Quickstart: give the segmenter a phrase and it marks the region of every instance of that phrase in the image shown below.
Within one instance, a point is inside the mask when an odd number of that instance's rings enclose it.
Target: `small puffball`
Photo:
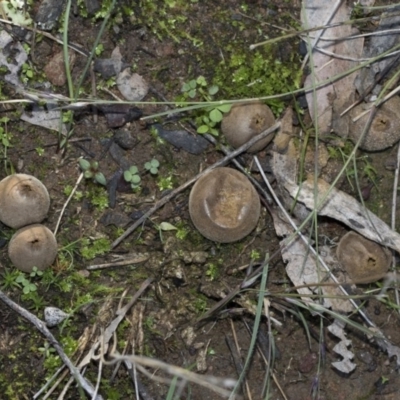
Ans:
[[[232,106],[230,112],[224,115],[221,125],[221,131],[225,136],[227,141],[232,147],[237,148],[248,142],[251,139],[272,126],[275,122],[275,118],[270,108],[265,104],[258,102],[252,102],[250,103],[239,103]],[[251,146],[247,151],[251,153],[255,153],[262,150],[264,148],[272,141],[274,135],[271,133],[270,135]]]
[[[383,104],[378,110],[368,130],[360,143],[359,148],[366,151],[381,151],[392,146],[400,140],[400,120],[399,116],[400,104],[400,99],[398,96],[394,96]],[[352,110],[350,114],[352,119],[359,118],[354,122],[350,122],[349,133],[349,138],[355,143],[357,143],[363,133],[370,114],[369,112],[365,113],[360,119],[358,116],[363,113],[368,105],[364,104],[360,104]]]
[[[33,176],[25,174],[13,174],[3,179],[0,183],[0,219],[4,224],[13,228],[17,229],[30,224],[39,223],[47,216],[50,204],[50,198],[47,190],[41,181]]]
[[[355,283],[370,283],[382,279],[389,269],[391,261],[391,252],[377,243],[367,239],[357,233],[350,231],[342,237],[337,248],[337,256],[342,266],[346,271],[351,280]]]
[[[260,214],[260,202],[258,193],[245,175],[231,168],[221,167],[213,170],[201,177],[192,188],[189,199],[189,212],[193,223],[200,233],[207,238],[216,242],[227,243],[240,240],[249,234],[256,226],[258,222]]]
[[[54,235],[46,226],[39,224],[33,224],[20,229],[14,234],[10,241],[8,249],[9,258],[16,268],[24,272],[32,272],[34,266],[39,270],[43,270],[50,266],[55,260],[57,253],[57,243]]]

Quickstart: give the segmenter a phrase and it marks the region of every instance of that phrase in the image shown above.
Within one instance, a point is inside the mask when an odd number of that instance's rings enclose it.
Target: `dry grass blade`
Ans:
[[[94,399],[98,400],[102,400],[104,398],[100,395],[95,395],[95,391],[94,388],[90,382],[80,374],[79,370],[73,365],[71,361],[65,353],[62,347],[45,325],[44,322],[28,311],[13,301],[0,290],[0,300],[2,301],[9,307],[31,323],[39,331],[48,339],[51,344],[56,350],[60,357],[64,363],[69,369],[71,374],[77,382],[80,388],[87,392]]]

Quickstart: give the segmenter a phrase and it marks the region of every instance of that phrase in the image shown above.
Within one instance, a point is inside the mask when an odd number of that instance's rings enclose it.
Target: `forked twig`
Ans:
[[[75,367],[69,358],[65,353],[62,347],[53,335],[48,329],[43,321],[16,303],[12,300],[0,290],[0,300],[2,301],[9,307],[31,323],[31,324],[35,326],[37,330],[45,336],[49,342],[56,350],[60,357],[63,362],[68,368],[80,387],[85,391],[94,399],[99,400],[103,400],[103,397],[100,395],[93,397],[95,393],[94,388],[90,382],[80,374],[79,370]]]

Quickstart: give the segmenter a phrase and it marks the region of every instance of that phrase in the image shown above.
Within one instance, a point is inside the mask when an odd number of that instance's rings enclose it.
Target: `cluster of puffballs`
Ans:
[[[189,199],[189,212],[193,223],[198,231],[207,238],[215,242],[226,243],[239,241],[252,232],[258,223],[260,212],[260,200],[257,192],[245,174],[231,168],[221,167],[212,170],[197,180],[191,191]],[[259,102],[251,102],[249,103],[240,103],[233,105],[230,111],[224,117],[221,124],[221,129],[228,143],[234,148],[238,148],[273,125],[275,121],[274,115],[268,106]],[[262,150],[271,142],[273,135],[269,135],[253,145],[247,151],[251,153],[256,153]]]
[[[54,234],[45,226],[40,224],[46,217],[48,213],[50,205],[50,198],[46,188],[41,181],[33,176],[25,174],[13,174],[0,181],[0,221],[5,225],[17,230],[10,240],[8,247],[8,254],[11,261],[15,267],[24,272],[31,272],[35,266],[39,270],[43,270],[50,266],[55,260],[57,253],[57,243]]]

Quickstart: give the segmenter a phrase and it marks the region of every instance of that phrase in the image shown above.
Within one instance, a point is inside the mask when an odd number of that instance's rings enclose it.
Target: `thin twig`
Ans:
[[[6,305],[19,314],[33,325],[35,326],[37,330],[45,336],[51,345],[55,348],[61,359],[68,368],[80,387],[87,392],[90,396],[94,396],[94,389],[91,383],[79,373],[78,369],[74,365],[65,353],[62,347],[53,335],[48,329],[43,321],[16,303],[7,296],[0,290],[0,300],[4,302]],[[103,398],[100,394],[95,397],[96,400],[103,400]]]
[[[397,206],[398,184],[399,180],[400,162],[400,144],[398,144],[397,158],[397,162],[395,172],[393,187],[392,205],[391,218],[391,227],[395,232],[396,224],[396,214]],[[397,287],[396,264],[395,254],[392,250],[392,268],[394,276],[393,280],[396,286],[395,291],[395,295],[396,303],[399,307],[400,304],[399,291]],[[400,314],[400,307],[398,310]]]
[[[156,211],[167,203],[178,194],[180,193],[197,181],[201,177],[217,167],[224,165],[238,155],[245,151],[255,143],[277,130],[282,123],[278,122],[276,124],[261,133],[231,153],[203,171],[173,191],[168,195],[162,198],[146,213],[140,218],[118,238],[111,244],[111,249],[115,248],[149,217]]]
[[[86,269],[89,270],[94,270],[103,269],[111,267],[123,266],[127,265],[140,263],[148,260],[149,256],[150,255],[144,254],[146,255],[139,255],[133,258],[127,259],[126,260],[109,263],[100,264],[88,266]]]
[[[56,236],[61,220],[66,208],[76,191],[84,175],[83,172],[82,172],[78,178],[76,183],[70,194],[63,207],[60,213],[56,226],[54,230],[54,235]]]

